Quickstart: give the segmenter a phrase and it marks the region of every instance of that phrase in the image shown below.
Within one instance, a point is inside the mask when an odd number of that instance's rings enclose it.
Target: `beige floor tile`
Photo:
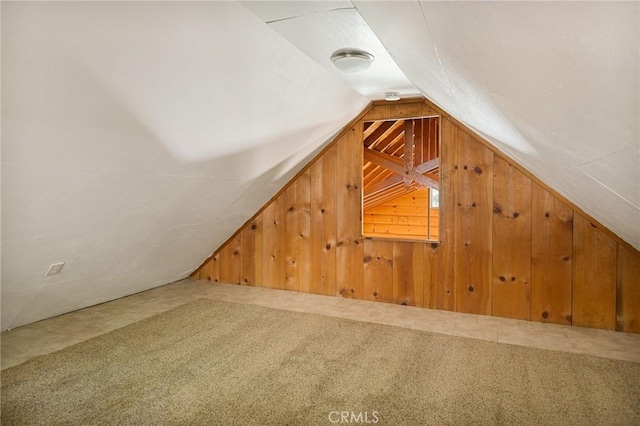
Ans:
[[[454,330],[454,335],[464,337],[468,337],[477,339],[490,341],[497,342],[498,337],[497,328],[490,326],[480,325],[476,323],[468,322],[469,318],[467,318],[460,322],[456,322]]]
[[[516,320],[467,314],[353,299],[213,282],[184,280],[110,302],[11,330],[1,334],[2,356],[2,368],[13,366],[39,355],[49,353],[98,335],[149,317],[200,298],[258,305],[280,309],[339,317],[359,321],[371,322],[425,331],[466,337],[517,345],[593,355],[631,361],[640,362],[640,335],[559,325]]]
[[[547,347],[543,335],[524,331],[522,328],[515,324],[513,325],[506,325],[497,328],[498,337],[497,342],[502,343],[546,349]]]

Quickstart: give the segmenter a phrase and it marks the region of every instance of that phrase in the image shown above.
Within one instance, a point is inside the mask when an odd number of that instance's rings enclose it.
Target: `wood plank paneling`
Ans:
[[[220,280],[220,256],[221,255],[217,254],[211,258],[211,280],[215,282],[219,282]]]
[[[456,196],[456,207],[457,213],[455,219],[456,236],[455,253],[456,310],[460,312],[491,315],[492,216],[493,186],[493,153],[465,132],[458,131],[458,157],[453,169],[457,168],[452,188]]]
[[[365,209],[363,216],[364,223],[363,228],[365,237],[386,237],[391,236],[427,240],[427,235],[438,235],[438,209],[429,209],[429,199],[428,190],[424,188],[402,196],[379,205]]]
[[[618,243],[617,260],[617,295],[616,330],[631,333],[640,333],[640,256]]]
[[[391,118],[391,108],[390,104],[379,104],[373,106],[365,115],[363,118],[363,121],[367,121],[374,120]]]
[[[423,270],[423,299],[421,306],[428,308],[435,308],[436,299],[435,294],[435,289],[438,288],[439,267],[438,262],[440,243],[433,242],[423,246],[424,253]]]
[[[422,306],[423,302],[424,262],[424,244],[407,242],[393,241],[393,302],[399,304],[413,306]]]
[[[241,233],[232,238],[229,243],[220,253],[220,281],[225,283],[240,284],[241,254]]]
[[[493,316],[529,320],[531,308],[530,300],[531,284],[531,180],[501,158],[495,157],[494,162],[493,195],[493,217],[492,312]]]
[[[246,285],[255,286],[262,286],[262,258],[263,254],[262,241],[262,214],[251,222],[248,227],[244,228],[241,234],[241,283]]]
[[[213,270],[214,258],[216,258],[216,266],[217,264],[217,256],[213,256],[215,257],[210,259],[203,265],[199,272],[198,279],[201,280],[213,281]]]
[[[532,186],[532,220],[531,287],[531,319],[536,321],[570,325],[572,321],[571,315],[572,293],[573,222],[573,211],[550,193],[535,183]]]
[[[455,254],[456,240],[455,229],[457,213],[456,204],[457,195],[453,188],[457,180],[458,146],[458,128],[452,124],[450,120],[443,120],[441,138],[441,157],[440,180],[441,190],[440,194],[439,219],[440,244],[435,248],[437,268],[437,280],[430,293],[430,306],[436,309],[448,310],[452,311],[456,309],[455,298]]]
[[[310,237],[311,229],[310,214],[311,206],[311,186],[310,188],[311,173],[309,169],[295,181],[296,222],[297,224],[296,237],[297,239],[296,280],[298,284],[298,291],[305,292],[309,292],[311,287],[311,241]]]
[[[285,274],[286,268],[285,261],[286,233],[284,200],[281,196],[272,202],[263,212],[263,287],[281,289],[285,289]]]
[[[297,213],[296,196],[296,191],[297,181],[283,193],[285,213],[286,241],[285,248],[285,290],[299,291],[298,272],[298,260],[299,246],[298,248],[299,239],[297,233],[298,226],[297,221],[298,217]]]
[[[336,260],[336,288],[338,293],[345,297],[350,297],[359,299],[363,298],[363,256],[364,252],[361,234],[361,186],[362,142],[362,122],[353,127],[337,144],[337,227]]]
[[[347,130],[315,160],[307,171],[301,173],[251,221],[204,263],[197,275],[201,278],[276,288],[288,287],[300,291],[369,299],[466,312],[526,318],[529,311],[531,320],[621,330],[640,334],[640,253],[615,240],[599,225],[595,228],[564,199],[522,169],[474,137],[455,120],[444,114],[436,126],[425,128],[422,137],[427,139],[441,131],[440,172],[439,242],[397,242],[381,239],[363,239],[361,217],[362,121]],[[415,214],[415,206],[380,206],[373,223],[401,224],[410,220],[399,217]],[[368,118],[377,119],[403,118],[391,116],[391,105],[381,104],[370,110]],[[419,110],[409,101],[392,108],[406,118]],[[420,108],[423,114],[439,113],[438,107],[425,103]],[[423,147],[423,157],[432,151]],[[525,286],[530,281],[530,295]]]
[[[364,257],[363,261],[364,283],[364,299],[385,302],[393,302],[393,241],[364,239]]]
[[[573,276],[573,286],[572,321],[573,325],[611,330],[615,329],[616,287],[616,252],[617,247],[616,242],[577,213],[574,217],[573,244],[574,261]]]
[[[317,294],[336,295],[336,243],[337,209],[336,186],[337,148],[334,144],[317,162],[311,169],[311,292]]]
[[[390,104],[390,108],[389,113],[391,117],[398,118],[414,118],[422,116],[422,102],[418,102],[416,103],[394,103]]]

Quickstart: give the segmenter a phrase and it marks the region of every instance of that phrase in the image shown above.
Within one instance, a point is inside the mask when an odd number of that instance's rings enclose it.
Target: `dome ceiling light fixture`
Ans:
[[[331,56],[330,59],[339,70],[345,73],[350,74],[360,72],[366,70],[375,59],[373,55],[363,50],[354,48],[347,48],[343,49],[336,50]]]
[[[400,93],[398,92],[385,92],[385,97],[383,98],[387,101],[396,101],[400,100]]]

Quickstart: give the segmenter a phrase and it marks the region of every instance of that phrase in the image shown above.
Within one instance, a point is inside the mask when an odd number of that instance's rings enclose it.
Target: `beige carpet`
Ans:
[[[640,364],[506,345],[321,316],[207,300],[199,300],[52,354],[40,357],[2,372],[2,425],[19,424],[184,424],[329,425],[344,418],[351,422],[403,425],[434,424],[640,424]]]

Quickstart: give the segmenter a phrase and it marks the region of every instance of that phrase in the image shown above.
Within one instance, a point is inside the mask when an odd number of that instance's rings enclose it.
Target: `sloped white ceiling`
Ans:
[[[640,250],[640,52],[640,2],[377,2],[355,1],[356,7],[406,75],[423,93],[457,118],[484,135],[500,149],[534,172],[537,176]]]
[[[150,288],[185,277],[274,194],[311,155],[367,104],[368,100],[348,87],[344,81],[323,69],[239,4],[227,2],[128,2],[2,3],[2,330]],[[50,263],[67,262],[59,276],[43,277]]]
[[[383,99],[385,92],[396,92],[403,96],[420,96],[418,89],[408,80],[362,17],[349,1],[336,2],[332,1],[276,2],[250,1],[241,3],[266,22],[270,28],[279,33],[329,72],[345,80],[350,87],[371,99]],[[340,72],[329,59],[335,51],[346,47],[357,48],[371,53],[375,58],[370,67],[362,72],[347,74]]]

